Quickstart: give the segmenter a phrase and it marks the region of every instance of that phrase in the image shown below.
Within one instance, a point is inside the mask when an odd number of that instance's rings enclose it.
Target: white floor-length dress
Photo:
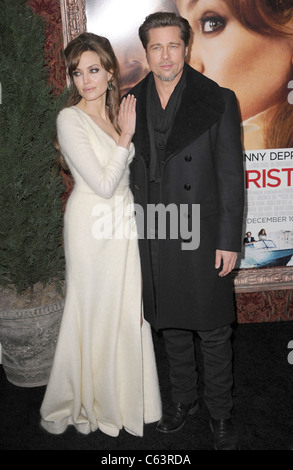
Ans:
[[[84,435],[97,429],[111,436],[117,436],[122,428],[135,435],[142,436],[144,423],[158,421],[161,416],[161,402],[150,326],[145,320],[141,323],[142,312],[141,297],[142,283],[132,194],[129,188],[129,164],[134,154],[134,148],[132,143],[129,151],[117,145],[114,139],[102,130],[85,112],[74,106],[61,111],[57,120],[58,137],[61,148],[75,181],[74,189],[67,203],[64,224],[64,242],[66,258],[66,299],[60,332],[49,382],[41,408],[41,424],[49,432],[58,434],[64,432],[68,425],[73,425]]]

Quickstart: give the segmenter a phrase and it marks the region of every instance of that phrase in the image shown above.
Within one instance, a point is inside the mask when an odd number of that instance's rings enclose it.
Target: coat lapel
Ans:
[[[219,86],[214,82],[208,79],[196,71],[186,64],[187,69],[186,82],[186,87],[183,93],[181,104],[177,113],[169,139],[167,143],[167,150],[171,155],[176,153],[196,140],[219,120],[224,110],[224,105]]]
[[[170,155],[175,154],[193,142],[199,137],[219,120],[224,110],[224,104],[220,87],[214,82],[193,69],[188,64],[184,64],[187,69],[186,82],[186,87],[183,93],[182,100],[177,113],[167,144],[167,150]],[[146,107],[147,91],[147,85],[150,74],[148,74],[140,83],[133,88],[131,92],[137,97],[137,113],[136,132],[134,136],[134,143],[138,152],[145,160],[149,160],[150,149],[150,145],[147,122],[147,111]]]

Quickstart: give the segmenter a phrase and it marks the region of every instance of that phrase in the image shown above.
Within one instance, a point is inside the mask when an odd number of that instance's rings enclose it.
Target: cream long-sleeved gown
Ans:
[[[64,241],[66,260],[66,296],[63,316],[53,364],[49,381],[41,408],[41,424],[49,432],[58,434],[64,432],[68,425],[73,425],[82,433],[86,434],[97,429],[111,436],[117,436],[122,428],[135,435],[142,436],[144,423],[157,421],[161,416],[161,402],[150,326],[144,319],[141,325],[142,310],[141,301],[141,274],[132,194],[129,188],[129,164],[134,154],[134,148],[132,143],[129,151],[119,145],[84,112],[76,107],[63,109],[57,119],[57,129],[60,146],[74,178],[75,186],[67,203],[64,222]]]

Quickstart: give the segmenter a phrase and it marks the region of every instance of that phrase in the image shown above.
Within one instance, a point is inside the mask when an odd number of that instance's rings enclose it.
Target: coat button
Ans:
[[[135,188],[136,190],[140,190],[141,188],[141,186],[137,184],[135,184]]]
[[[186,157],[185,155],[185,160],[186,162],[190,162],[192,160],[192,156],[188,155]]]
[[[191,189],[191,185],[189,184],[185,184],[184,187],[185,191],[186,189],[187,191]]]

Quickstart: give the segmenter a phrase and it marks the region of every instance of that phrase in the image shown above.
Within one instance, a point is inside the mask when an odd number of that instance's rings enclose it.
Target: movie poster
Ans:
[[[166,0],[86,0],[87,30],[109,37],[119,61],[121,72],[121,89],[123,94],[149,72],[143,48],[138,37],[138,28],[148,14],[159,10],[176,11],[189,20],[193,32],[189,58],[190,65],[222,86],[232,89],[237,95],[242,121],[246,198],[243,228],[243,247],[239,262],[239,268],[248,268],[293,265],[293,65],[293,0],[267,0],[262,2],[254,0]]]

